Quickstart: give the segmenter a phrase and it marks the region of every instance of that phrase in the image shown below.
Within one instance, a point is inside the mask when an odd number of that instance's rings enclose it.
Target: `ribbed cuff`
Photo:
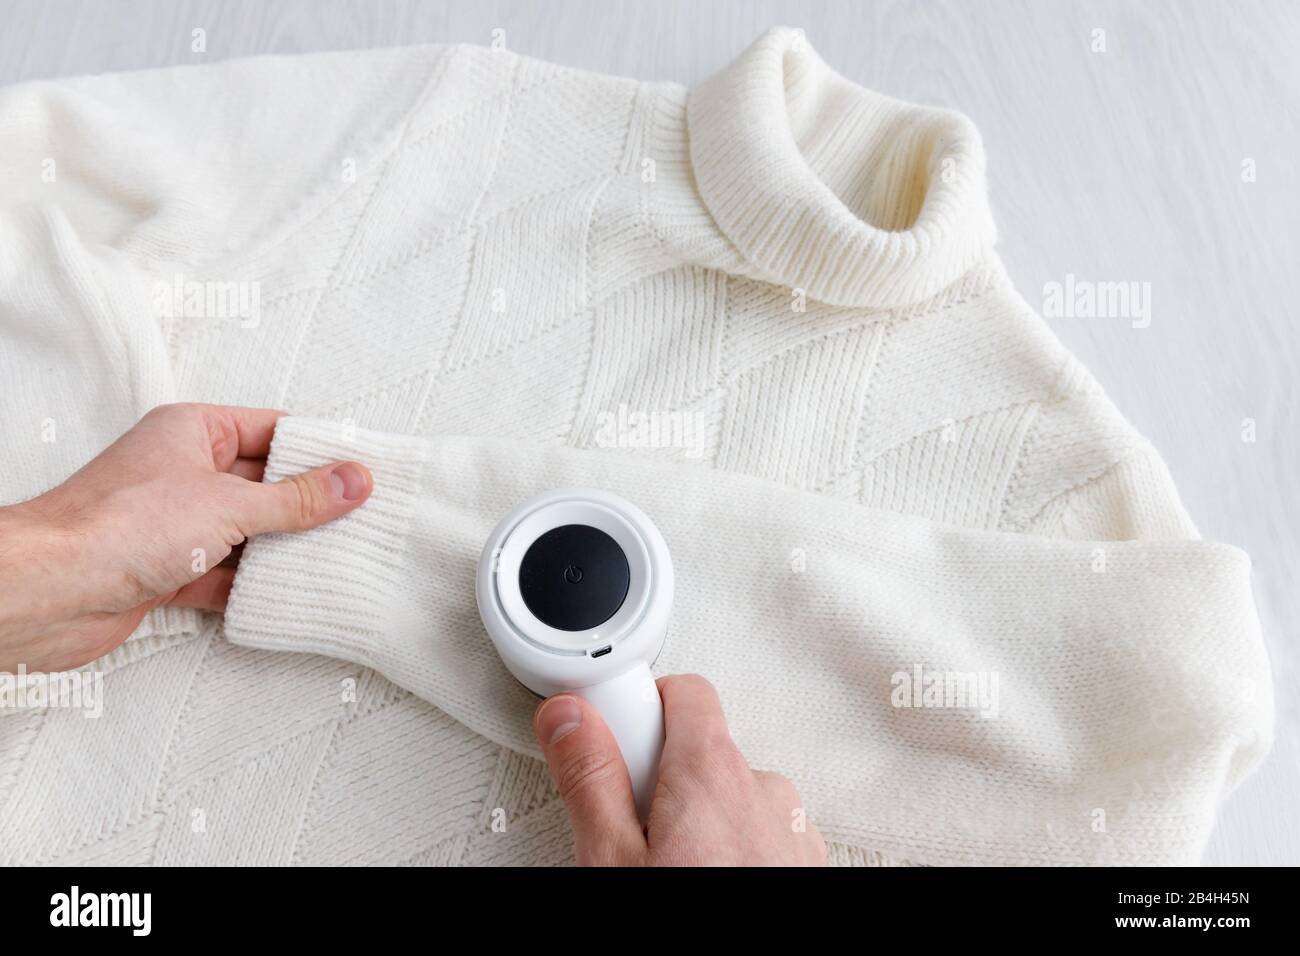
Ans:
[[[341,459],[364,461],[374,474],[374,491],[363,508],[307,534],[271,534],[260,536],[246,548],[232,590],[226,614],[225,636],[233,642],[266,649],[307,650],[344,657],[374,667],[377,647],[391,621],[392,591],[412,572],[408,545],[412,511],[418,496],[428,445],[420,439],[361,430],[349,424],[289,417],[279,422],[263,480],[274,481]]]

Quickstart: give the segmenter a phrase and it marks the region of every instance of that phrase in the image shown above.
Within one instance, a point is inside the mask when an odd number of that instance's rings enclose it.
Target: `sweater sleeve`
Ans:
[[[376,478],[373,498],[350,516],[302,535],[266,535],[249,543],[225,615],[228,640],[256,648],[330,655],[370,667],[499,743],[535,755],[529,719],[536,700],[506,673],[481,627],[473,598],[476,558],[493,524],[514,504],[546,488],[587,484],[620,493],[646,510],[665,535],[676,566],[677,604],[657,672],[702,672],[718,686],[737,741],[755,766],[791,775],[826,834],[924,863],[930,857],[988,863],[1194,861],[1212,824],[1216,800],[1267,752],[1271,734],[1271,686],[1250,592],[1248,558],[1236,549],[1197,541],[1093,542],[954,528],[700,466],[651,463],[632,455],[471,438],[394,436],[290,417],[278,427],[266,475],[272,480],[330,460],[353,457],[370,463]]]

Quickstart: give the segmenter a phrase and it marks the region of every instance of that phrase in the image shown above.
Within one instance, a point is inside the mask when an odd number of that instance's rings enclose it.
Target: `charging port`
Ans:
[[[607,655],[612,652],[612,645],[607,645],[603,647],[590,652],[590,657],[594,659]]]

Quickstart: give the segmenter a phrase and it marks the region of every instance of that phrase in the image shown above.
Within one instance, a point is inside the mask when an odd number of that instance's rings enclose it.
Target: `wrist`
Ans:
[[[77,576],[77,533],[63,528],[44,514],[39,499],[0,508],[0,648],[13,648],[36,640],[59,624],[77,616],[82,611],[77,605],[77,589],[70,580]]]

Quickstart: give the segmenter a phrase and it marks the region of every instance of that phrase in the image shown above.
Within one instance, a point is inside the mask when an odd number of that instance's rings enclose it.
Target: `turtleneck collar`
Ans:
[[[959,113],[905,103],[861,88],[831,70],[795,29],[773,28],[724,69],[690,92],[687,103],[690,157],[697,188],[714,221],[760,279],[805,290],[810,297],[832,305],[889,308],[920,301],[949,285],[979,261],[997,237],[987,202],[983,148],[976,127]]]

